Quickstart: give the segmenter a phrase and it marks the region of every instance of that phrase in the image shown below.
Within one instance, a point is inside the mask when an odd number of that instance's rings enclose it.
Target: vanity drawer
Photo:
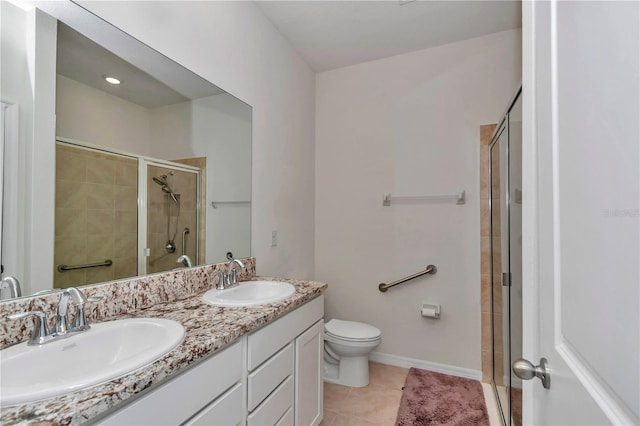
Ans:
[[[321,295],[290,313],[248,336],[248,368],[250,372],[269,358],[270,356],[290,342],[324,316],[324,297]]]
[[[220,397],[184,424],[184,426],[228,426],[241,424],[244,420],[243,403],[243,385],[239,383]]]
[[[190,369],[156,388],[150,390],[121,408],[116,406],[116,411],[112,414],[97,421],[96,424],[105,425],[148,425],[153,426],[182,424],[196,413],[231,387],[242,378],[242,345],[238,342],[198,364]]]
[[[278,422],[275,426],[294,426],[294,410],[292,406]]]
[[[294,391],[294,383],[293,378],[291,375],[287,380],[278,387],[255,411],[248,416],[247,423],[248,426],[272,426],[276,425],[293,405]]]
[[[249,411],[253,411],[269,394],[293,372],[294,362],[294,344],[291,343],[249,375],[248,380],[248,407]]]

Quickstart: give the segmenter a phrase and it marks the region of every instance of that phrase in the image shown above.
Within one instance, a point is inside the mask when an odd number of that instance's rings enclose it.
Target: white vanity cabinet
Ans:
[[[242,342],[238,342],[214,355],[155,389],[119,409],[112,414],[97,421],[98,425],[147,425],[151,426],[168,425],[174,426],[183,424],[193,418],[188,424],[201,424],[226,426],[243,423],[243,383]],[[207,414],[205,423],[198,416],[203,413]],[[237,411],[227,412],[228,407],[239,408]]]
[[[103,425],[201,425],[294,426],[317,426],[322,419],[323,383],[323,329],[324,297],[320,296],[247,336],[165,383],[93,423]]]
[[[297,425],[304,426],[318,425],[322,418],[322,391],[323,387],[322,374],[323,349],[322,342],[324,302],[321,296],[251,334],[247,337],[248,409],[247,426]]]

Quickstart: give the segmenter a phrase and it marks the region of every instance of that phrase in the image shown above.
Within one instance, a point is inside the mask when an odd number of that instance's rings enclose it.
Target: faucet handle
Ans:
[[[237,272],[235,267],[236,263],[240,268],[244,268],[245,266],[243,262],[238,259],[233,258],[229,263],[227,267],[227,285],[229,286],[233,286],[237,284]]]
[[[227,277],[226,273],[222,271],[219,271],[218,274],[218,282],[216,286],[216,290],[224,290],[225,288]]]
[[[29,341],[28,340],[28,345],[38,345],[42,343],[46,337],[50,335],[47,325],[46,320],[46,315],[41,311],[30,311],[26,312],[23,312],[6,316],[7,320],[17,320],[33,316],[35,318],[34,329],[31,337]]]
[[[86,319],[84,308],[84,304],[88,302],[93,303],[101,301],[103,298],[103,296],[98,296],[86,297],[80,290],[76,290],[82,294],[82,298],[80,302],[76,303],[75,314],[74,320],[71,327],[71,330],[76,331],[80,331],[89,329],[90,327]]]

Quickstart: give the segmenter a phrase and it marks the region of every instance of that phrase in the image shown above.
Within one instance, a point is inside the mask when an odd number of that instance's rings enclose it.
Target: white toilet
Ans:
[[[368,324],[357,322],[333,319],[325,324],[324,340],[325,360],[325,381],[351,387],[363,387],[368,385],[369,381],[368,356],[381,342],[381,331],[377,328]]]

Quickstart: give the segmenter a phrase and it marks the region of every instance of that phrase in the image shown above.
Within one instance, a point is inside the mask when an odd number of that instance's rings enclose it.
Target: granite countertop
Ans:
[[[83,423],[110,409],[116,405],[182,371],[222,348],[236,341],[245,334],[261,327],[321,294],[328,285],[324,283],[275,278],[257,277],[253,279],[286,281],[294,285],[297,293],[280,302],[266,305],[236,308],[226,308],[209,305],[202,301],[203,291],[181,300],[157,304],[151,307],[115,317],[109,320],[140,317],[150,317],[172,319],[182,324],[186,332],[184,342],[168,354],[143,369],[103,384],[57,397],[18,406],[1,408],[0,423],[4,425],[21,424],[41,424],[74,425]]]

